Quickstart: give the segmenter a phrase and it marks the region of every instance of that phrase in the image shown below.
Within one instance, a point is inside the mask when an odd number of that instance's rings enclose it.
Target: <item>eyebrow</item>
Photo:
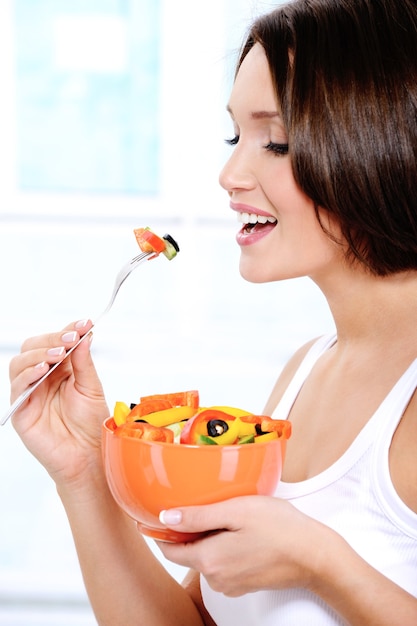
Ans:
[[[271,119],[277,117],[281,117],[278,111],[273,111],[261,110],[259,111],[254,111],[250,113],[250,117],[257,120],[260,119]],[[233,114],[232,110],[228,104],[226,108],[229,113],[233,116]]]
[[[261,110],[263,111],[255,111],[250,114],[251,118],[254,119],[265,119],[263,118],[271,119],[276,117],[280,117],[279,113],[276,111],[265,111]]]

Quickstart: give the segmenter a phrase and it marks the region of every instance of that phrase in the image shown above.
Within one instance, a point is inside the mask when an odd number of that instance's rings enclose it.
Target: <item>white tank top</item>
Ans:
[[[417,358],[409,367],[361,431],[348,449],[331,467],[310,479],[296,483],[279,483],[275,496],[288,500],[301,511],[331,527],[346,539],[355,551],[376,569],[413,595],[417,597],[417,514],[410,510],[398,496],[391,481],[389,470],[389,447],[394,433],[404,411],[417,385]],[[229,598],[211,589],[202,575],[201,586],[205,606],[218,626],[333,626],[347,623],[315,594],[300,588],[257,592],[236,598]],[[320,355],[336,341],[335,336],[324,336],[314,344],[302,362],[273,414],[275,419],[286,419],[304,382]]]

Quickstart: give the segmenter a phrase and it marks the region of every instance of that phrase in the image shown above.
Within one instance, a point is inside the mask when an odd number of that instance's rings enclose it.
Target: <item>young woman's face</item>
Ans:
[[[267,60],[263,48],[257,43],[243,61],[234,84],[228,108],[232,118],[235,137],[229,142],[234,146],[233,153],[220,174],[220,183],[229,194],[231,207],[243,223],[236,239],[241,248],[240,270],[243,277],[252,282],[263,282],[303,276],[319,279],[320,273],[326,270],[341,252],[323,231],[317,220],[312,202],[296,185],[293,175],[288,150],[286,134],[277,103]],[[329,222],[327,212],[321,211],[324,227],[336,230]]]

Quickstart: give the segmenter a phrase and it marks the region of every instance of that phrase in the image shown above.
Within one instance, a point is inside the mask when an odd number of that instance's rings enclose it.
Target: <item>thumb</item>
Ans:
[[[205,532],[221,530],[235,530],[239,527],[236,523],[239,517],[237,514],[236,505],[237,498],[225,501],[208,505],[181,507],[161,511],[159,515],[160,522],[166,526],[182,532]]]

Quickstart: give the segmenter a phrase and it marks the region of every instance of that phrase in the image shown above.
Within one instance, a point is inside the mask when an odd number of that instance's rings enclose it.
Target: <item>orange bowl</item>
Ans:
[[[280,438],[268,442],[239,445],[197,446],[172,443],[153,442],[131,437],[119,437],[114,434],[115,424],[113,418],[108,418],[103,425],[103,457],[106,476],[112,494],[119,506],[137,522],[139,530],[146,535],[160,540],[176,542],[190,541],[203,535],[180,533],[166,528],[159,520],[159,514],[163,510],[180,506],[208,504],[239,496],[250,495],[273,495],[281,476],[283,459],[285,454],[286,439]]]

